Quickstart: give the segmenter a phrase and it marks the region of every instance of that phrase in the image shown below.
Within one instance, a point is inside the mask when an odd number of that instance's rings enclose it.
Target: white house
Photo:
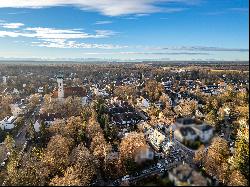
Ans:
[[[159,149],[162,143],[165,139],[165,135],[156,129],[154,129],[153,134],[152,132],[149,136],[149,139],[152,145],[157,149]]]
[[[3,76],[3,84],[6,85],[7,83],[7,77],[5,76]]]
[[[204,143],[209,142],[210,138],[211,139],[213,135],[213,130],[212,126],[208,125],[205,125],[201,126],[194,126],[193,128],[198,136],[199,136],[200,141]]]
[[[11,104],[10,106],[12,114],[12,115],[16,117],[20,115],[24,114],[24,112],[26,108],[27,107],[16,104]]]
[[[87,105],[88,101],[88,97],[82,97],[81,101],[82,105],[83,106]]]
[[[183,142],[186,140],[187,141],[194,141],[198,136],[192,127],[183,127],[176,129],[174,132],[174,136],[178,141]]]
[[[142,97],[141,98],[137,98],[137,106],[141,108],[143,110],[147,110],[149,108],[150,104],[148,100]]]
[[[10,130],[14,128],[14,123],[16,119],[16,117],[15,116],[7,117],[9,116],[5,117],[1,122],[0,120],[0,126],[2,130]]]
[[[41,126],[39,122],[38,121],[37,119],[34,125],[34,128],[36,132],[39,132],[40,130],[40,126]]]
[[[213,131],[214,133],[213,127],[199,120],[194,119],[190,118],[179,118],[178,120],[177,118],[175,125],[174,134],[175,138],[181,142],[186,141],[184,140],[190,141],[194,141],[198,136],[200,140],[200,141],[204,143],[208,142],[213,136]]]
[[[19,92],[15,87],[13,90],[13,94],[19,94]]]
[[[39,87],[38,89],[38,93],[43,93],[44,92],[44,88],[43,87]]]

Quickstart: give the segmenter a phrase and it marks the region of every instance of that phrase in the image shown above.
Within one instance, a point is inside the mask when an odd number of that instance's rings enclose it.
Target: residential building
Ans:
[[[16,119],[16,117],[15,116],[11,116],[11,117],[8,116],[6,117],[1,121],[0,122],[0,126],[2,130],[10,130],[14,128],[15,127],[14,123]]]
[[[202,174],[198,172],[191,168],[188,164],[185,163],[178,166],[171,171],[169,173],[169,179],[174,182],[175,185],[178,186],[207,186],[208,184],[207,179],[201,175]]]

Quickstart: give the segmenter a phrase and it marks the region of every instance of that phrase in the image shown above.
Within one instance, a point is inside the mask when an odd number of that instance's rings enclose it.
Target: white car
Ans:
[[[129,175],[127,175],[123,177],[122,180],[123,181],[129,180],[130,179]]]
[[[5,166],[5,162],[2,162],[1,165],[2,167]]]
[[[164,166],[160,163],[157,163],[157,168],[162,168]]]

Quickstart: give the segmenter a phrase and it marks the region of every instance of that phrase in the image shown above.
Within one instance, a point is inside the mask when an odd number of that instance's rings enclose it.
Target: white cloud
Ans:
[[[177,10],[176,8],[168,8],[164,9],[157,5],[159,3],[167,3],[174,2],[183,4],[184,3],[189,4],[197,2],[201,0],[100,0],[96,1],[90,0],[70,0],[72,1],[66,0],[28,0],[30,1],[24,0],[1,0],[0,4],[0,8],[7,8],[5,7],[12,8],[39,8],[55,6],[68,6],[66,5],[76,6],[84,10],[97,11],[104,15],[111,16],[116,16],[134,14],[142,14],[160,12],[166,12],[181,11],[181,9]]]
[[[25,25],[22,23],[1,23],[0,26],[2,26],[4,28],[12,29],[16,29],[21,27]]]
[[[83,43],[75,41],[73,40],[92,38],[106,38],[116,34],[116,32],[108,30],[97,30],[92,34],[84,32],[78,29],[57,29],[53,28],[33,27],[27,27],[29,28],[24,28],[20,30],[0,30],[0,38],[3,37],[9,37],[13,38],[22,37],[37,39],[36,40],[32,42],[32,46],[46,47],[51,48],[88,48],[111,49],[117,49],[126,48],[126,46],[122,46],[109,44],[93,44]],[[19,24],[20,26],[24,24]]]
[[[104,52],[99,53],[97,52],[85,53],[83,54],[90,55],[211,55],[208,53],[192,52],[141,52],[127,51],[125,52]]]
[[[98,21],[94,24],[97,25],[102,25],[114,23],[111,21]]]
[[[15,37],[13,38],[18,37],[32,37],[30,34],[26,33],[19,32],[13,31],[4,31],[0,30],[0,37]]]
[[[181,51],[179,50],[190,51],[209,51],[213,52],[214,50],[214,52],[218,51],[225,52],[231,52],[229,51],[236,52],[249,52],[249,49],[235,48],[231,48],[215,47],[199,46],[183,46],[179,47],[165,47],[161,49],[172,50],[177,50]]]
[[[0,30],[0,37],[26,37],[42,39],[77,39],[96,38],[106,38],[116,34],[116,32],[108,30],[96,30],[94,34],[91,34],[83,32],[78,30],[70,29],[57,29],[53,28],[33,27],[28,27],[30,28],[26,28],[20,31],[4,31]]]
[[[56,48],[67,48],[84,49],[121,49],[126,48],[129,46],[124,46],[109,44],[100,44],[82,43],[78,42],[70,40],[70,41],[63,39],[41,39],[41,41],[37,42],[32,42],[32,45],[35,46],[41,47]]]

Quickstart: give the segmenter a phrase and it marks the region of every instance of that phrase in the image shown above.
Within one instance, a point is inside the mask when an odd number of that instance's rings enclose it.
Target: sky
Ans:
[[[232,61],[237,60],[248,60],[249,56],[249,4],[248,0],[94,0],[18,0],[0,0],[0,58],[28,58],[51,59],[79,59],[134,60],[138,59],[155,60],[228,60]]]

